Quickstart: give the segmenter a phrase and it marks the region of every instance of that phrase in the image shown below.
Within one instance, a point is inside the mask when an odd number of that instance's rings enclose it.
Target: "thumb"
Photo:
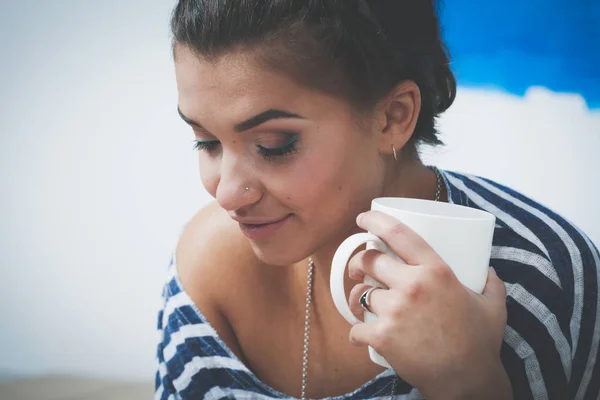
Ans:
[[[491,300],[495,301],[500,302],[504,304],[506,300],[506,288],[503,281],[499,278],[495,271],[493,267],[489,267],[489,271],[486,284],[483,291],[482,295]]]

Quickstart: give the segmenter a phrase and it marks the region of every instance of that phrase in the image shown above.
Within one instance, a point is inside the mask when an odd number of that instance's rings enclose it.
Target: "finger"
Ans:
[[[373,338],[375,334],[377,327],[376,322],[369,322],[367,323],[363,323],[357,324],[352,327],[350,331],[349,337],[350,343],[356,346],[372,345]]]
[[[390,256],[377,250],[371,249],[369,250],[363,250],[350,259],[348,266],[350,277],[354,278],[368,276],[388,287],[395,287],[402,279],[403,271],[407,265]]]
[[[370,289],[372,286],[365,284],[358,284],[351,290],[348,301],[350,308],[355,316],[361,320],[363,320],[365,310],[360,303],[360,297],[364,294],[366,290]],[[385,304],[388,304],[386,297],[389,293],[388,289],[381,288],[377,288],[370,293],[369,298],[370,304],[369,308],[373,314],[378,315],[385,310]]]
[[[362,294],[372,286],[362,283],[361,283],[354,286],[351,291],[349,296],[349,300],[348,302],[351,310],[355,317],[362,321],[364,320],[364,308],[360,304],[359,300]]]
[[[487,279],[482,295],[491,300],[495,302],[500,303],[504,306],[506,299],[506,288],[504,282],[498,277],[496,271],[490,266]]]
[[[358,226],[368,231],[381,238],[391,249],[396,254],[408,264],[413,265],[426,265],[433,262],[439,262],[440,258],[427,242],[410,228],[395,218],[382,212],[370,210],[358,216],[357,221]]]

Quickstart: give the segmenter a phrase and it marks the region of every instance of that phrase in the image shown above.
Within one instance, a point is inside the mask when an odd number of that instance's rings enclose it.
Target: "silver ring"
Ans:
[[[379,289],[376,287],[370,287],[369,289],[365,290],[362,294],[359,299],[359,302],[362,308],[366,311],[372,313],[372,311],[370,308],[371,302],[370,300],[371,294],[374,290]]]

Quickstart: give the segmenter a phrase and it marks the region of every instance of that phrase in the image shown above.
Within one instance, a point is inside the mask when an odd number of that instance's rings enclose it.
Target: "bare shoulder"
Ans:
[[[257,260],[248,241],[239,230],[236,224],[216,202],[212,202],[197,213],[186,226],[179,240],[176,252],[177,266],[178,273],[184,287],[194,301],[216,303],[220,300],[218,294],[222,292],[224,285],[229,285],[239,278],[239,274],[246,268],[239,268],[240,264],[244,265],[255,264]]]
[[[186,226],[181,236],[176,250],[177,272],[183,287],[190,297],[217,331],[220,336],[236,355],[241,356],[234,333],[230,325],[225,310],[228,304],[240,303],[241,298],[244,294],[230,288],[240,287],[246,273],[259,263],[247,239],[240,231],[237,225],[216,202],[212,202],[197,213]]]

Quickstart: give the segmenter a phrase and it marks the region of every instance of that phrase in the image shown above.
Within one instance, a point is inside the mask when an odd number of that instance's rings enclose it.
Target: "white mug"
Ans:
[[[495,224],[495,216],[485,211],[455,204],[418,199],[400,198],[377,198],[372,201],[371,209],[391,215],[420,235],[449,266],[462,284],[478,293],[482,292],[486,283]],[[331,271],[330,284],[331,293],[336,307],[342,316],[352,325],[362,322],[352,314],[345,295],[344,282],[345,270],[350,257],[359,246],[366,244],[367,249],[376,249],[390,255],[403,262],[380,238],[370,233],[358,233],[347,238],[338,248],[333,258]],[[384,367],[391,368],[385,359],[369,346],[369,354],[372,361]],[[364,281],[369,286],[386,287],[366,275]],[[378,318],[365,310],[364,317],[365,322],[374,321]]]

